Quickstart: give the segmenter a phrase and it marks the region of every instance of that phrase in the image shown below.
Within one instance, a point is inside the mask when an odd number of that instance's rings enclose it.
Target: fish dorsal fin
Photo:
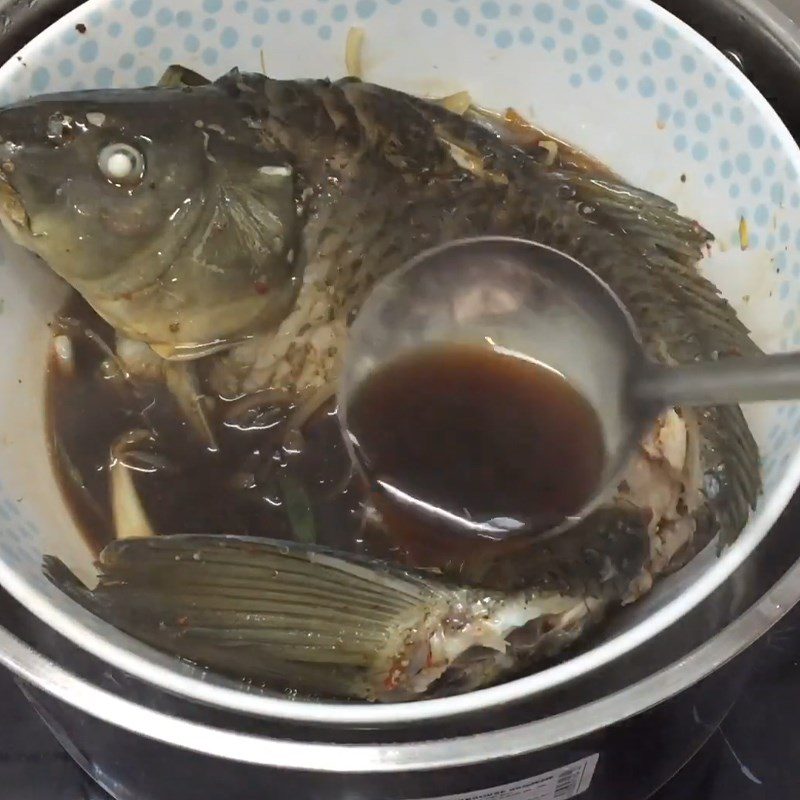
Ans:
[[[200,74],[183,66],[177,64],[173,64],[168,67],[159,80],[157,85],[161,88],[180,88],[202,86],[210,84],[212,82]]]

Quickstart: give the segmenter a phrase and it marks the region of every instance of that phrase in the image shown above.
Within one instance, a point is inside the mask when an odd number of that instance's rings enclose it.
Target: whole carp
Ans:
[[[350,325],[374,282],[425,248],[464,236],[491,234],[530,238],[569,253],[603,278],[629,308],[651,358],[673,364],[759,352],[731,307],[697,267],[712,236],[668,201],[587,166],[526,148],[483,124],[479,115],[357,80],[279,80],[235,70],[213,82],[175,66],[156,88],[76,92],[35,97],[0,110],[0,219],[14,240],[35,252],[117,330],[122,341],[144,343],[165,362],[209,358],[215,390],[228,395],[275,389],[322,397],[335,384]],[[588,620],[647,591],[655,577],[683,563],[716,535],[728,543],[741,531],[761,489],[757,446],[737,406],[699,410],[673,409],[662,416],[632,463],[615,501],[553,547],[487,560],[481,573],[434,576],[361,563],[342,557],[223,538],[220,544],[184,537],[114,543],[100,559],[101,582],[94,594],[76,584],[57,561],[48,560],[48,573],[73,596],[124,629],[162,648],[234,673],[258,662],[279,682],[296,675],[308,690],[386,700],[423,696],[443,685],[473,688],[515,673],[572,641]],[[318,669],[357,662],[358,669]]]

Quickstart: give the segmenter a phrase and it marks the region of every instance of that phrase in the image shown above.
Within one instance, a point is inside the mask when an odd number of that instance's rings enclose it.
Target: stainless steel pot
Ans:
[[[7,597],[0,607],[0,661],[17,673],[24,690],[65,747],[88,772],[118,798],[182,800],[199,796],[249,799],[263,796],[304,798],[440,798],[522,782],[525,786],[492,793],[492,798],[515,797],[519,800],[565,800],[582,787],[586,800],[641,800],[660,786],[700,747],[733,703],[749,669],[747,653],[731,661],[761,635],[800,598],[800,542],[794,530],[800,522],[800,501],[794,500],[780,522],[742,567],[705,602],[654,640],[626,657],[557,693],[502,708],[494,714],[371,729],[351,726],[334,728],[256,718],[190,704],[107,666],[49,630]],[[800,81],[800,38],[789,20],[767,3],[707,0],[701,7],[686,0],[665,0],[663,4],[736,59],[793,130],[800,132],[800,112],[784,89]],[[75,3],[38,1],[0,4],[0,56],[10,57],[20,44]]]
[[[651,645],[635,652],[621,670],[611,670],[556,697],[504,710],[492,719],[461,718],[458,722],[380,729],[325,729],[256,719],[191,705],[111,669],[36,622],[26,611],[8,601],[0,618],[9,630],[0,633],[0,660],[17,673],[25,691],[60,741],[87,771],[118,798],[149,800],[195,798],[199,793],[241,800],[267,794],[280,798],[435,798],[515,783],[599,755],[586,800],[640,800],[660,786],[704,743],[736,698],[750,667],[748,654],[726,663],[759,637],[791,607],[800,594],[800,543],[795,531],[800,519],[800,500],[795,500],[750,562],[710,599]]]

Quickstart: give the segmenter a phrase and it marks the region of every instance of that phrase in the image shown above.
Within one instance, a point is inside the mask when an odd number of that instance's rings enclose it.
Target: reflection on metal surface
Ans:
[[[745,71],[742,55],[736,51],[732,49],[723,49],[722,52],[740,71],[745,72]]]

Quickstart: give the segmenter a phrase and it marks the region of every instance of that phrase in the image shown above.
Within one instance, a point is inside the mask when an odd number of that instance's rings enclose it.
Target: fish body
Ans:
[[[212,378],[217,391],[227,396],[267,389],[313,394],[336,384],[350,324],[374,283],[426,248],[469,235],[506,235],[536,240],[572,255],[607,282],[631,312],[650,358],[665,363],[683,363],[759,352],[728,302],[696,269],[711,235],[667,201],[608,175],[522,149],[478,122],[473,113],[458,115],[435,103],[357,80],[282,80],[234,71],[213,82],[174,67],[157,88],[50,95],[0,110],[0,219],[15,239],[36,252],[126,338],[146,343],[165,359],[213,358]],[[757,447],[739,408],[731,406],[697,411],[675,409],[663,416],[622,482],[616,499],[550,552],[534,551],[514,558],[523,568],[509,571],[508,559],[488,560],[480,574],[462,573],[456,579],[504,593],[532,591],[594,602],[597,609],[636,598],[661,574],[686,560],[716,534],[726,543],[740,533],[760,490]],[[515,671],[525,659],[493,661],[482,682]],[[348,693],[383,700],[363,683]],[[631,523],[631,506],[649,517],[645,525]],[[105,606],[114,594],[101,584]]]

